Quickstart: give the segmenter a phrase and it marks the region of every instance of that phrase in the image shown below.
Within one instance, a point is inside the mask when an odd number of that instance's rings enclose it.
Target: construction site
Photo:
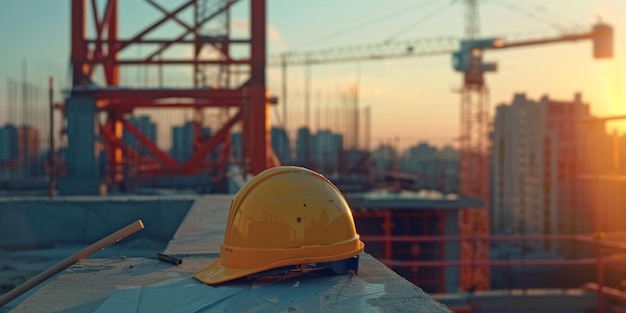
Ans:
[[[70,0],[55,8],[42,4],[31,17],[56,16],[35,31],[56,33],[38,43],[27,40],[28,28],[0,38],[14,47],[0,53],[5,81],[0,109],[0,312],[258,312],[330,311],[437,312],[626,312],[626,134],[626,87],[621,57],[626,45],[619,13],[626,4],[610,0],[596,6],[606,9],[602,17],[584,0],[571,5],[590,22],[571,27],[553,17],[563,4],[522,4],[511,0],[399,1],[393,4],[281,3],[263,0]],[[272,254],[267,245],[282,233],[297,241],[305,237],[331,238],[352,228],[360,247],[340,259],[323,255],[302,257],[293,263],[278,262],[213,284],[206,271],[216,266],[243,273],[243,265],[228,269],[228,262],[254,263]],[[324,210],[312,223],[296,214],[297,185],[267,176],[293,175],[307,193],[302,207],[324,201],[301,175],[320,175],[326,185],[321,192],[335,192],[322,207],[345,204],[350,226],[339,229]],[[242,222],[252,241],[262,257],[231,257],[233,223]],[[542,23],[554,31],[507,34],[518,27],[515,16]],[[17,24],[28,4],[0,4],[8,25]],[[246,218],[243,197],[263,199],[254,209],[267,211]],[[317,251],[343,240],[304,246]],[[22,47],[45,55],[41,60],[19,51]],[[275,187],[254,187],[266,181],[281,182]],[[485,28],[483,18],[499,25],[499,29]],[[300,250],[289,245],[291,256]]]

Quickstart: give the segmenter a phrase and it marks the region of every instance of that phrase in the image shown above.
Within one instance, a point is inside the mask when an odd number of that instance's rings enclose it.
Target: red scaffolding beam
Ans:
[[[157,173],[164,175],[185,175],[197,173],[208,166],[217,167],[218,172],[224,173],[228,158],[227,152],[221,150],[219,162],[209,162],[205,157],[216,147],[230,147],[229,132],[235,123],[242,122],[242,152],[246,171],[253,174],[275,165],[271,157],[270,130],[265,76],[266,26],[266,4],[264,0],[224,0],[211,2],[212,7],[200,7],[208,4],[195,0],[185,0],[173,9],[169,10],[153,0],[145,0],[146,4],[163,14],[128,38],[119,38],[118,0],[71,0],[71,32],[72,96],[88,96],[96,99],[99,111],[105,113],[107,122],[102,126],[104,146],[108,151],[109,175],[119,181],[122,176],[121,165],[135,162],[138,169],[149,168],[150,175]],[[178,163],[124,117],[137,108],[169,109],[174,108],[193,110],[198,116],[206,108],[238,108],[239,113],[225,123],[218,134],[203,142],[195,131],[194,154],[186,161]],[[137,89],[121,86],[120,69],[129,65],[142,67],[151,66],[184,66],[193,70],[189,88],[143,88]],[[231,7],[247,1],[249,8],[249,38],[231,38],[228,15]],[[197,73],[210,67],[219,68],[223,76],[236,72],[240,75],[242,67],[247,70],[248,77],[239,82],[231,83],[231,79],[225,79],[217,86],[208,87],[198,81]],[[122,148],[121,137],[124,132],[130,132],[147,151],[151,152],[156,158],[140,158],[128,149]],[[189,48],[191,43],[195,52],[190,57],[180,58],[164,57],[164,53],[182,45]],[[147,57],[129,57],[121,52],[140,45],[146,49],[152,48]],[[183,33],[166,39],[168,32],[160,32],[160,28],[169,23],[174,23],[184,29]],[[222,23],[224,34],[209,36],[201,33],[204,26]],[[250,52],[248,57],[233,56],[228,48],[232,44],[247,48]],[[195,16],[191,24],[180,16],[192,8]],[[88,35],[87,28],[88,23],[93,23],[93,34]],[[202,130],[201,121],[194,121],[196,130]],[[212,49],[215,53],[199,53],[203,49]]]

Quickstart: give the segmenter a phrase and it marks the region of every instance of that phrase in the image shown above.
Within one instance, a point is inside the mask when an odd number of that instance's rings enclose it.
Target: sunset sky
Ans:
[[[479,2],[481,36],[520,36],[549,37],[566,31],[587,30],[600,19],[615,28],[615,58],[611,60],[593,60],[591,42],[553,44],[536,47],[487,52],[484,60],[498,62],[498,73],[487,75],[492,110],[498,104],[511,101],[514,93],[525,92],[530,99],[537,99],[546,94],[557,100],[573,100],[575,92],[581,92],[585,101],[591,104],[592,113],[600,116],[626,114],[625,74],[626,30],[626,0],[487,0]],[[461,86],[461,75],[453,71],[449,55],[312,66],[311,100],[313,113],[320,107],[323,117],[331,116],[325,106],[336,107],[340,91],[352,88],[358,76],[361,106],[370,106],[372,111],[372,145],[393,141],[404,147],[425,139],[437,145],[453,143],[458,134],[460,96],[453,91]],[[319,0],[315,1],[268,0],[268,55],[289,51],[304,51],[381,42],[442,36],[464,36],[464,1],[434,0],[395,0],[385,1],[363,0]],[[0,125],[7,120],[6,91],[7,79],[20,79],[22,70],[21,63],[26,59],[28,80],[44,88],[48,76],[54,76],[62,87],[67,87],[69,80],[69,1],[25,1],[0,1]],[[161,15],[142,1],[134,2],[123,0],[120,5],[121,38],[128,37]],[[288,123],[290,128],[303,125],[304,83],[304,67],[289,68]],[[270,93],[280,95],[280,70],[268,67],[267,76]],[[247,21],[235,12],[233,16],[233,29],[245,27]],[[125,75],[122,79],[130,82],[143,79],[139,72]],[[323,127],[332,123],[325,119],[318,121],[312,113],[311,122],[314,130],[318,123]],[[168,7],[177,6],[177,2],[158,1]],[[173,80],[191,80],[189,76],[180,75]],[[180,33],[181,29],[174,26],[171,33]]]

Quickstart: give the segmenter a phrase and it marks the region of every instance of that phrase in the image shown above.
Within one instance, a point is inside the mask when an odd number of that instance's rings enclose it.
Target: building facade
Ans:
[[[194,122],[189,121],[181,126],[176,126],[172,128],[172,145],[170,155],[176,160],[180,162],[186,161],[195,151],[194,144]],[[202,127],[202,140],[207,140],[211,135],[211,129],[207,127]],[[208,156],[209,159],[213,159],[218,150],[214,150],[212,154]]]
[[[282,128],[272,127],[271,130],[271,144],[274,152],[282,164],[288,164],[292,162],[291,151],[289,139],[286,131]]]
[[[127,121],[130,123],[151,141],[151,142],[156,143],[157,141],[157,125],[153,122],[149,116],[141,115],[143,116],[130,116]],[[137,151],[140,155],[146,155],[151,153],[147,148],[142,145],[136,137],[129,132],[125,131],[122,136],[122,140],[130,147]]]
[[[497,107],[491,137],[492,142],[491,167],[492,234],[561,234],[582,233],[590,230],[589,207],[583,203],[581,196],[585,191],[577,179],[584,160],[584,135],[582,121],[591,118],[588,104],[582,102],[581,94],[576,94],[573,101],[556,101],[544,96],[538,101],[529,100],[524,94],[516,94],[511,104],[503,104]],[[542,247],[557,252],[566,252],[563,245],[556,246],[546,241],[530,244],[536,248]]]
[[[400,158],[399,166],[402,173],[414,174],[417,177],[414,189],[424,189],[437,190],[446,193],[459,193],[459,154],[457,150],[450,146],[446,146],[440,149],[425,142],[422,142],[409,148]]]
[[[501,105],[497,107],[492,138],[492,229],[494,234],[540,234],[544,231],[547,214],[544,209],[544,178],[543,171],[544,165],[543,140],[545,133],[543,120],[545,116],[543,104],[528,99],[522,94],[517,94],[510,105]]]
[[[9,124],[0,128],[0,176],[29,177],[41,176],[44,175],[44,165],[41,150],[41,136],[39,130],[28,125],[19,127]]]
[[[339,170],[341,153],[342,151],[343,138],[340,134],[335,134],[328,130],[320,130],[312,136],[311,141],[312,145],[311,160],[314,165],[315,169],[327,175],[337,174]]]
[[[309,166],[310,161],[311,147],[311,133],[308,127],[302,127],[297,130],[295,149],[296,159],[296,164],[304,166]]]
[[[17,162],[19,159],[19,145],[18,128],[13,125],[9,124],[4,126],[0,128],[0,163]]]

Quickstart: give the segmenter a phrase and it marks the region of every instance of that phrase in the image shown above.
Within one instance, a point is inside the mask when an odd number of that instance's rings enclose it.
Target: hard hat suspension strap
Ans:
[[[304,264],[285,266],[268,270],[250,275],[249,278],[253,279],[266,276],[282,275],[296,273],[306,273],[323,270],[331,270],[336,274],[340,275],[347,274],[352,272],[356,275],[358,275],[359,254],[349,258],[337,261],[308,264]]]

